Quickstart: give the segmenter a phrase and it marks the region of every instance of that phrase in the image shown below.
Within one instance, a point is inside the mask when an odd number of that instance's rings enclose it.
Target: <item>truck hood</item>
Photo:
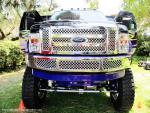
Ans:
[[[116,28],[118,28],[116,23],[112,21],[106,21],[100,22],[102,21],[97,22],[93,22],[79,21],[71,21],[73,20],[69,21],[68,20],[66,21],[49,21],[39,22],[32,26],[31,29],[31,33],[39,32],[40,27],[41,28],[44,28],[52,26],[60,26],[71,27],[76,28],[81,27],[85,27],[89,28],[88,27],[90,28],[95,27],[99,27],[101,26],[106,27],[110,27],[118,29]]]
[[[44,25],[48,26],[46,25],[50,26],[48,25],[53,26],[67,26],[78,27],[82,27],[83,26],[85,27],[88,26],[86,27],[91,26],[96,26],[94,27],[98,26],[113,27],[117,27],[117,24],[115,22],[111,21],[104,21],[100,22],[102,21],[96,22],[92,22],[78,21],[45,21],[47,22],[42,22],[42,25]]]

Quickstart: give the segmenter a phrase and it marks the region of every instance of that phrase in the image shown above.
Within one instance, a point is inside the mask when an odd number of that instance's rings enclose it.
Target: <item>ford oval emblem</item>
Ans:
[[[80,37],[76,37],[72,39],[73,42],[82,43],[80,42],[85,42],[87,40],[84,38]]]

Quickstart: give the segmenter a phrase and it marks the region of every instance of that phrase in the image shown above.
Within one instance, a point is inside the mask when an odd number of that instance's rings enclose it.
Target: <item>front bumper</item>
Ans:
[[[121,78],[125,75],[125,70],[123,70],[111,73],[83,73],[85,72],[81,73],[78,73],[74,72],[76,73],[70,72],[72,73],[68,72],[50,72],[34,69],[33,68],[32,74],[37,77],[43,79],[55,81],[67,81],[72,83],[73,82],[82,82],[87,83],[83,85],[87,85],[87,84],[89,81],[91,85],[92,82],[99,81],[106,81],[113,80]]]
[[[33,55],[28,55],[28,66],[34,69],[45,70],[45,71],[56,72],[95,72],[93,73],[100,72],[106,72],[106,73],[110,72],[114,72],[122,70],[130,67],[130,56],[109,56],[105,57],[99,56],[51,56]]]

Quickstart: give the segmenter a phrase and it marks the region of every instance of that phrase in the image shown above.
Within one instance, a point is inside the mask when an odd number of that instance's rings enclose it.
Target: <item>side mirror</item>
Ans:
[[[24,13],[21,19],[20,27],[20,31],[25,30],[30,30],[30,27],[36,22],[38,22],[42,21],[42,17],[40,15],[37,11],[33,10],[34,11],[24,12]]]
[[[26,30],[30,30],[31,26],[35,23],[35,18],[30,17],[26,17],[25,22],[25,24]]]
[[[137,27],[134,15],[133,14],[133,13],[126,11],[121,11],[121,13],[120,11],[118,15],[117,15],[115,19],[116,19],[116,22],[118,22],[124,25],[128,28],[128,30],[135,32],[137,28]]]
[[[130,31],[135,32],[137,28],[135,21],[132,21],[134,20],[127,18],[129,19],[126,18],[122,20],[122,24],[126,26],[128,29],[128,30],[132,30]]]

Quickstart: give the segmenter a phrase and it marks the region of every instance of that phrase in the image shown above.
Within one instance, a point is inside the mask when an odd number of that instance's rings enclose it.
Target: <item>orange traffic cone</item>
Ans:
[[[142,108],[142,106],[141,102],[138,102],[137,104],[137,108],[140,109]]]
[[[19,106],[19,111],[24,111],[25,109],[24,103],[23,100],[21,100]]]

